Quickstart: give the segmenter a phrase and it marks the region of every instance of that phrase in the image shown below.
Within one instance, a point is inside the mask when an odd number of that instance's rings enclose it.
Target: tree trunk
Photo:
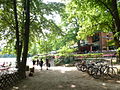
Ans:
[[[14,12],[15,22],[16,36],[16,44],[15,47],[17,56],[16,54],[17,58],[17,61],[16,59],[17,63],[18,70],[19,72],[20,65],[21,51],[20,45],[21,45],[19,37],[19,30],[18,19],[17,15],[18,16],[17,12],[16,3],[17,5],[16,0],[13,0]]]
[[[112,0],[111,10],[112,12],[113,20],[115,25],[114,26],[116,27],[114,29],[117,31],[113,33],[117,34],[115,33],[120,32],[120,20],[118,11],[117,6],[117,0]],[[117,48],[119,48],[120,47],[120,43],[119,36],[115,37],[114,39],[116,43]],[[118,57],[117,62],[120,63],[120,51],[118,51]]]
[[[26,13],[25,11],[26,16],[25,21],[26,19],[25,25],[24,38],[24,44],[23,48],[22,61],[22,69],[21,67],[22,71],[21,74],[22,78],[25,78],[26,76],[26,72],[25,74],[26,69],[26,65],[28,52],[29,36],[29,32],[30,20],[30,0],[26,0],[26,8],[25,9]]]
[[[112,14],[115,24],[115,25],[117,32],[120,32],[120,20],[118,11],[117,6],[117,0],[112,0],[112,3],[111,8]]]

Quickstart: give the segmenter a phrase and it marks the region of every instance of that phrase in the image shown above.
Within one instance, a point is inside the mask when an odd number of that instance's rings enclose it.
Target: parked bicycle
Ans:
[[[115,67],[111,66],[107,64],[103,61],[99,60],[101,61],[89,61],[89,64],[88,61],[84,60],[83,60],[79,62],[78,62],[75,64],[78,70],[84,72],[86,72],[93,77],[97,79],[103,77],[108,77],[113,78],[117,75],[118,71],[119,70]]]

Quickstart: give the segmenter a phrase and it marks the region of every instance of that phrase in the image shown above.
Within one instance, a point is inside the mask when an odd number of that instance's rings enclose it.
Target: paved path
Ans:
[[[35,72],[33,77],[28,77],[17,85],[12,88],[12,90],[120,90],[120,83],[118,83],[111,81],[104,81],[96,80],[91,77],[87,74],[79,71],[77,71],[75,67],[52,67],[48,70],[47,71],[44,67],[42,71],[37,67],[37,68],[36,72]],[[120,82],[120,81],[116,81],[119,82]]]

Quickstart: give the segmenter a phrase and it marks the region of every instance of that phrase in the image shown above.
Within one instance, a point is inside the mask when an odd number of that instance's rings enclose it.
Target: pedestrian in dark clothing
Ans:
[[[33,62],[33,67],[35,65],[36,61],[34,59]]]
[[[49,65],[49,61],[46,57],[46,70],[48,70]]]
[[[39,60],[39,64],[40,66],[42,71],[43,62],[42,58],[40,62]]]
[[[37,67],[39,64],[39,59],[37,59]]]

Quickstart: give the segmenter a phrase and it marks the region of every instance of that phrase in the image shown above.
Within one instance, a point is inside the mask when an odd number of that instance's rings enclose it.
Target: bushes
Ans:
[[[72,62],[73,60],[74,62],[74,56],[60,56],[59,58],[55,58],[55,65],[59,65],[68,64]]]
[[[55,65],[58,65],[69,64],[73,62],[78,59],[78,60],[82,58],[82,59],[85,58],[95,58],[102,57],[103,53],[96,53],[92,54],[69,54],[65,55],[67,54],[58,55],[54,56],[56,57],[55,60]]]
[[[56,56],[55,61],[55,62],[56,65],[60,65],[63,64],[61,65],[65,64],[69,64],[75,61],[76,60],[88,58],[95,58],[108,57],[112,57],[116,55],[112,54],[108,54],[104,53],[106,54],[102,53],[89,53],[87,54],[68,54],[56,55],[55,58]]]

